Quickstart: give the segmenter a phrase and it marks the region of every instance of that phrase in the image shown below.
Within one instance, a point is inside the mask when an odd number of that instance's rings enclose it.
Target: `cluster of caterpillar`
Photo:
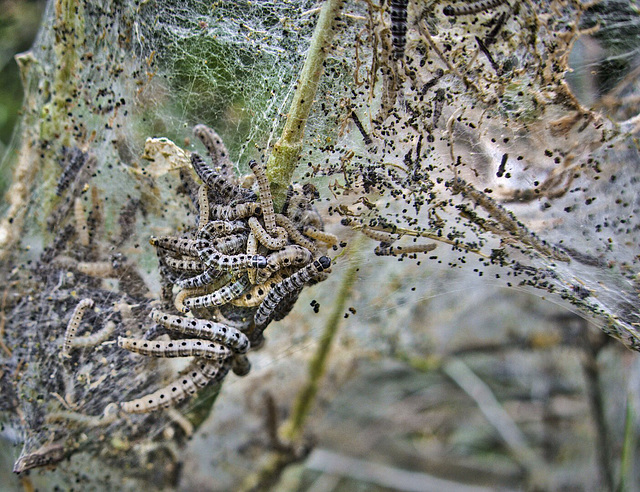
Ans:
[[[290,188],[282,214],[275,212],[264,165],[253,161],[249,165],[257,183],[258,194],[240,185],[221,139],[213,130],[199,124],[193,131],[207,149],[212,161],[210,166],[196,153],[191,154],[191,166],[202,182],[198,195],[198,222],[196,228],[179,236],[152,237],[149,242],[156,248],[163,280],[171,288],[169,312],[154,309],[149,315],[156,324],[141,338],[118,338],[118,345],[127,350],[151,357],[194,357],[193,362],[171,383],[143,397],[118,404],[121,410],[128,413],[144,413],[175,405],[207,385],[221,381],[230,370],[241,376],[249,373],[250,367],[246,352],[264,342],[263,332],[272,321],[281,319],[289,313],[304,285],[324,280],[328,275],[331,263],[325,251],[337,242],[336,237],[324,231],[323,221],[311,203],[318,193],[312,186]],[[172,340],[158,340],[157,335],[169,333]]]

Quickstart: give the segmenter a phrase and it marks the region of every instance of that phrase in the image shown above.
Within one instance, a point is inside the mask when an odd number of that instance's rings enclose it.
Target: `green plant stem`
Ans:
[[[323,70],[323,66],[331,43],[334,37],[335,25],[342,7],[343,0],[326,0],[321,10],[315,30],[304,65],[301,72],[281,137],[275,144],[267,163],[267,175],[270,183],[276,211],[281,210],[299,158],[303,143],[304,131],[316,93]]]
[[[359,262],[353,253],[348,268],[345,273],[330,316],[324,330],[317,350],[309,366],[309,378],[306,385],[299,393],[288,421],[283,424],[280,433],[284,439],[291,442],[297,440],[302,433],[304,424],[317,393],[320,381],[326,370],[326,364],[334,338],[344,314],[346,303],[352,291],[356,280]]]

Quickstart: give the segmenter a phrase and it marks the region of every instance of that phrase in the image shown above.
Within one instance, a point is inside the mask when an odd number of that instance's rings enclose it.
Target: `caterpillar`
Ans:
[[[79,327],[86,310],[94,306],[94,301],[89,298],[83,298],[76,306],[73,312],[66,328],[61,356],[64,358],[70,357],[70,350],[72,346],[72,342],[78,328]]]
[[[301,289],[308,282],[324,270],[328,269],[331,264],[331,260],[327,256],[323,256],[285,279],[274,286],[259,307],[254,316],[255,325],[258,327],[265,325],[272,313],[285,296]]]
[[[427,244],[417,244],[402,246],[377,246],[373,252],[378,256],[396,256],[405,254],[409,254],[423,252],[429,252],[435,249],[437,245],[434,243]]]
[[[250,290],[246,292],[241,296],[231,301],[230,303],[235,306],[254,307],[259,305],[264,299],[273,286],[283,280],[283,276],[277,275],[265,281],[253,286]]]
[[[88,158],[88,154],[77,148],[70,148],[66,146],[62,148],[62,161],[67,163],[63,170],[63,171],[58,180],[56,188],[56,195],[61,196],[64,191],[69,187],[69,185],[82,168],[87,162]]]
[[[443,14],[449,16],[458,16],[469,15],[494,8],[504,3],[507,0],[481,0],[481,1],[459,6],[455,6],[448,5],[443,8]]]
[[[176,253],[198,258],[199,256],[199,248],[204,247],[204,241],[185,238],[181,238],[170,236],[165,236],[161,237],[151,237],[148,242],[155,247],[168,250]]]
[[[263,268],[267,265],[266,257],[259,255],[250,256],[245,254],[231,255],[226,255],[221,253],[212,246],[208,246],[203,248],[199,251],[199,255],[202,262],[209,266],[217,266],[219,269],[227,271],[235,271],[250,268]]]
[[[183,303],[186,309],[223,305],[240,296],[250,285],[247,275],[243,275],[242,277],[232,284],[226,286],[212,293],[202,296],[185,299]]]
[[[250,168],[256,177],[260,193],[259,197],[266,231],[272,236],[275,232],[276,225],[271,191],[264,166],[253,160],[248,163]]]
[[[241,188],[229,181],[227,177],[218,173],[204,162],[202,158],[196,153],[191,153],[191,163],[193,168],[204,184],[214,192],[216,198],[229,201],[235,199],[251,200],[256,198],[252,191]]]
[[[215,205],[210,208],[210,217],[214,220],[222,220],[231,221],[258,215],[262,214],[262,209],[259,203],[253,202],[248,202],[235,205]]]
[[[317,241],[322,242],[330,246],[335,246],[338,242],[338,238],[333,234],[326,232],[315,227],[311,225],[304,225],[302,229],[303,234],[312,238]]]
[[[165,264],[173,270],[191,272],[197,272],[201,273],[206,269],[199,259],[179,259],[167,256],[164,259]]]
[[[269,249],[276,250],[283,248],[287,243],[288,239],[288,235],[285,229],[279,226],[275,226],[275,216],[274,219],[274,228],[272,233],[267,232],[262,226],[256,217],[250,217],[248,220],[249,227],[258,241]]]
[[[70,347],[74,348],[93,347],[98,345],[107,340],[111,335],[115,331],[116,325],[113,321],[108,321],[102,329],[90,335],[80,337],[76,337],[71,340]]]
[[[364,225],[360,230],[365,235],[370,238],[383,243],[390,244],[394,242],[398,239],[396,234],[371,228]]]
[[[201,358],[221,360],[228,358],[231,354],[229,349],[225,346],[217,342],[198,339],[185,339],[165,341],[163,340],[156,340],[152,341],[141,339],[118,337],[118,346],[132,352],[147,356],[162,357],[184,357],[195,356]]]
[[[257,240],[253,232],[249,232],[247,240],[246,249],[246,254],[252,256],[257,255],[259,245]],[[248,277],[251,284],[256,284],[257,269],[249,268],[247,272]]]
[[[225,377],[229,370],[229,364],[216,361],[208,361],[200,359],[196,359],[190,365],[177,379],[159,390],[137,399],[120,403],[120,407],[124,412],[138,414],[151,412],[161,408],[167,408],[182,401],[213,381],[219,382]]]
[[[210,213],[210,209],[208,193],[207,186],[203,184],[199,187],[198,192],[198,201],[199,217],[198,226],[200,229],[204,227],[209,223]]]
[[[206,293],[206,290],[201,287],[196,288],[183,288],[175,297],[174,301],[174,305],[179,312],[185,313],[190,312],[189,308],[185,307],[184,302],[187,298]]]
[[[149,316],[157,323],[159,323],[168,329],[182,334],[219,342],[230,347],[237,353],[245,353],[249,347],[249,340],[243,333],[235,328],[203,319],[190,318],[168,314],[157,310],[152,310]]]
[[[271,308],[266,315],[264,322],[260,325],[255,325],[252,333],[251,334],[251,346],[254,348],[259,348],[262,344],[264,340],[263,333],[267,326],[272,321],[278,321],[285,318],[292,310],[299,296],[301,289],[298,289],[284,296],[275,307]]]
[[[90,242],[89,230],[87,220],[81,198],[77,196],[74,201],[74,217],[75,221],[76,233],[78,237],[79,243],[83,246],[89,246]]]
[[[244,221],[236,221],[217,220],[207,223],[198,233],[198,237],[202,239],[211,240],[239,232],[246,232],[248,228]]]
[[[202,124],[194,126],[193,131],[194,135],[199,138],[207,150],[210,157],[211,157],[214,167],[219,167],[222,175],[233,176],[232,166],[227,149],[219,135],[212,129]]]
[[[391,0],[390,4],[391,10],[391,27],[393,51],[393,56],[395,60],[399,60],[403,58],[406,44],[407,20],[407,12],[408,0]]]
[[[301,267],[312,261],[312,253],[306,248],[296,245],[288,245],[282,249],[269,255],[267,258],[267,267],[258,271],[256,279],[258,283],[262,283],[277,270],[287,267]]]
[[[213,247],[219,252],[223,254],[234,254],[240,251],[245,250],[246,243],[248,236],[247,234],[235,234],[225,237],[219,238],[213,241],[212,242]]]
[[[192,289],[203,286],[212,284],[226,273],[225,271],[222,271],[212,267],[206,269],[198,275],[189,278],[176,281],[175,283],[179,288],[184,289]]]
[[[27,454],[19,458],[15,463],[13,469],[13,473],[20,473],[35,468],[53,464],[63,460],[66,454],[63,445],[60,443],[53,443],[51,444],[47,444],[35,451]]]
[[[290,241],[309,250],[309,251],[316,252],[317,250],[315,243],[303,236],[301,232],[299,232],[293,222],[289,218],[284,215],[280,214],[276,214],[276,221],[277,225],[282,227],[285,229],[289,236]]]

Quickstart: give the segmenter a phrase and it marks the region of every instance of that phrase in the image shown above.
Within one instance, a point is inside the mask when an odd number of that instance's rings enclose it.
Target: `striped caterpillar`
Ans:
[[[64,191],[68,188],[70,183],[74,180],[74,178],[88,161],[88,154],[77,148],[62,147],[62,156],[63,162],[68,162],[58,180],[56,188],[56,195],[61,196]],[[95,157],[92,156],[94,161]]]
[[[213,247],[219,252],[223,254],[234,254],[241,250],[245,249],[248,234],[236,234],[228,236],[224,237],[213,240],[212,243]]]
[[[393,50],[393,56],[395,60],[399,60],[403,58],[406,44],[407,20],[407,10],[408,0],[391,0],[390,4],[391,10],[391,27]]]
[[[212,190],[217,198],[229,201],[236,199],[247,201],[255,200],[255,196],[251,190],[244,189],[230,182],[227,177],[220,174],[206,164],[200,156],[196,153],[191,153],[191,161],[192,167],[205,185]]]
[[[460,16],[469,15],[494,8],[504,3],[507,0],[481,0],[481,1],[459,6],[453,6],[449,5],[443,8],[444,15],[451,16]]]
[[[216,220],[208,223],[198,232],[198,237],[202,239],[211,240],[239,232],[246,232],[248,228],[244,221],[236,221]]]
[[[231,255],[226,255],[219,252],[212,246],[201,248],[199,254],[200,259],[208,266],[214,266],[222,270],[231,271],[245,270],[248,268],[264,268],[268,262],[264,256],[258,255],[249,256],[245,254]]]
[[[196,359],[189,366],[178,378],[166,386],[154,392],[140,398],[126,402],[120,403],[120,407],[124,412],[138,414],[151,412],[161,408],[168,408],[173,405],[196,393],[197,391],[213,381],[219,382],[225,377],[229,370],[230,363],[215,361],[209,361],[200,359]]]
[[[230,356],[230,350],[222,344],[212,341],[197,339],[185,339],[165,341],[163,340],[154,340],[152,341],[141,339],[118,337],[118,346],[132,352],[147,356],[172,358],[175,357],[188,357],[193,356],[207,359],[224,360]]]
[[[262,214],[262,209],[259,203],[253,202],[248,202],[235,205],[213,205],[210,209],[210,218],[213,220],[222,220],[231,221],[258,215]]]
[[[72,342],[78,328],[79,327],[86,310],[94,306],[94,301],[88,297],[80,301],[76,306],[73,312],[66,328],[61,356],[64,358],[70,357],[70,350],[72,346]]]
[[[249,340],[242,332],[234,328],[218,323],[202,319],[184,317],[168,314],[154,309],[150,314],[151,318],[168,329],[182,334],[219,342],[231,348],[238,353],[245,353],[249,347]]]
[[[185,308],[188,309],[223,305],[240,296],[250,285],[248,277],[244,274],[242,277],[232,284],[226,286],[212,293],[202,296],[185,299],[183,303]]]
[[[324,270],[328,269],[331,264],[331,260],[326,256],[322,256],[317,260],[303,268],[274,286],[259,307],[254,316],[254,322],[257,327],[265,326],[274,311],[278,305],[286,296],[295,292],[303,288],[304,284],[310,281]]]
[[[210,215],[210,207],[207,186],[205,185],[200,185],[198,192],[198,200],[199,216],[198,227],[201,228],[205,227],[209,223]]]
[[[276,223],[271,192],[265,169],[263,165],[252,159],[248,165],[256,177],[260,193],[259,197],[266,231],[272,236],[275,232]]]
[[[189,278],[176,281],[175,284],[182,289],[193,289],[214,283],[227,272],[215,269],[217,268],[210,267],[206,269],[201,273],[195,276]]]

